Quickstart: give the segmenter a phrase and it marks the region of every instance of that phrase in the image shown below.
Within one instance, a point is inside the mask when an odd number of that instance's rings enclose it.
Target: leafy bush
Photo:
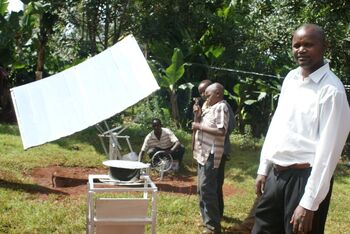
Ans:
[[[170,111],[167,107],[168,103],[166,103],[165,99],[160,95],[153,95],[142,101],[125,111],[124,112],[125,115],[130,117],[131,121],[143,125],[144,127],[151,128],[151,122],[153,118],[159,118],[162,122],[163,126],[171,128],[175,128],[175,124],[172,120]]]
[[[245,133],[243,134],[237,133],[239,132],[234,132],[230,137],[231,142],[236,145],[240,150],[247,151],[255,151],[260,149],[261,148],[264,141],[264,137],[258,138],[253,137],[251,129],[249,125],[246,125],[245,128]]]

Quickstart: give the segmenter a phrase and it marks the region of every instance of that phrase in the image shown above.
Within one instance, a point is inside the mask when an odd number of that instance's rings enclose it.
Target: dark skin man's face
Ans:
[[[302,28],[295,32],[293,37],[292,44],[293,55],[299,65],[302,69],[304,74],[308,75],[315,71],[323,65],[323,57],[325,49],[325,42],[321,38],[319,34],[316,29],[310,28]]]
[[[215,104],[219,101],[218,94],[218,90],[210,86],[208,86],[210,87],[206,89],[205,94],[207,100],[207,104],[210,106],[214,105]]]
[[[154,131],[155,134],[158,135],[160,134],[162,130],[161,129],[162,126],[161,123],[160,123],[157,121],[153,121],[152,123],[152,127]]]
[[[204,100],[206,99],[205,96],[205,91],[209,84],[205,83],[203,83],[198,86],[198,90],[200,95]]]

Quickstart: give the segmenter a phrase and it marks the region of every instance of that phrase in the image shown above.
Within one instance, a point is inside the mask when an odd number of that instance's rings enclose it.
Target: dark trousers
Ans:
[[[198,164],[198,188],[199,202],[200,210],[204,225],[208,228],[215,231],[215,233],[220,233],[221,228],[220,221],[220,216],[218,200],[217,195],[217,180],[218,168],[214,168],[214,155],[210,154],[208,159],[205,165]]]
[[[227,160],[227,156],[224,154],[222,157],[218,170],[217,179],[217,192],[219,207],[220,215],[222,218],[224,211],[224,203],[223,188],[225,173],[225,165]]]
[[[180,165],[183,159],[184,154],[185,150],[185,149],[184,145],[181,144],[180,146],[175,149],[173,153],[171,153],[173,159],[179,161],[179,165]],[[150,158],[152,158],[155,153],[159,151],[169,150],[173,147],[169,147],[168,149],[163,149],[156,147],[151,149],[147,152]]]
[[[276,172],[273,168],[270,172],[267,178],[263,195],[256,209],[255,220],[255,224],[252,231],[253,234],[292,234],[292,225],[290,221],[295,209],[298,205],[304,193],[305,186],[311,171],[311,167],[307,169],[290,169],[280,172]],[[332,178],[329,191],[326,197],[319,206],[318,210],[314,212],[313,225],[312,231],[309,233],[316,234],[320,234],[324,233],[324,229],[329,206],[332,190],[333,180]]]

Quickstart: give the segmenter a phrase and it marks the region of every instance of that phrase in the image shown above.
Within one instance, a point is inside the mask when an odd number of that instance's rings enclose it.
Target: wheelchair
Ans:
[[[170,170],[172,167],[173,163],[173,159],[172,155],[163,150],[159,151],[157,151],[151,158],[151,167],[158,171],[158,172],[163,173]]]

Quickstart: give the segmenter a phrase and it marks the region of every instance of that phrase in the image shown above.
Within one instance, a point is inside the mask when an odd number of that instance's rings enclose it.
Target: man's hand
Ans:
[[[200,123],[194,122],[192,122],[192,130],[200,130],[200,125],[201,127]]]
[[[193,107],[194,118],[194,122],[198,122],[200,121],[201,113],[202,115],[202,110],[200,106],[198,105],[200,104],[194,104]]]
[[[306,234],[307,233],[312,230],[312,224],[314,213],[313,211],[306,209],[299,205],[295,210],[291,219],[290,222],[293,226],[293,233],[299,234],[304,233]]]
[[[261,196],[264,191],[264,189],[266,181],[266,176],[264,175],[257,175],[256,181],[255,186],[256,184],[256,194],[257,196]]]
[[[141,161],[142,161],[143,157],[145,153],[144,151],[140,151],[139,155],[138,156],[138,160]]]

